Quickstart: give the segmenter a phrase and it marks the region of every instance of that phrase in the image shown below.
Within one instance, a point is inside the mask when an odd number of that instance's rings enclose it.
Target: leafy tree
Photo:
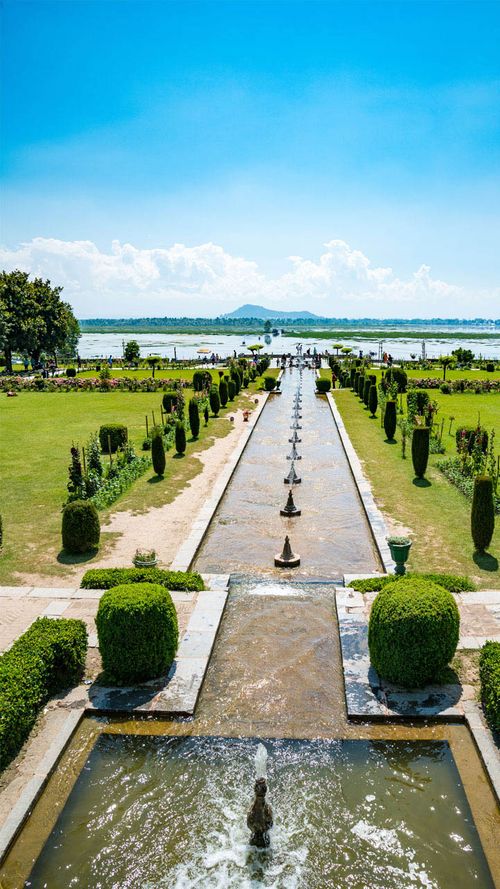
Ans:
[[[471,363],[474,359],[474,354],[472,350],[459,347],[451,352],[451,354],[459,364],[467,364]]]
[[[265,333],[269,333],[270,332],[272,327],[271,322],[270,320],[266,320],[264,324],[264,331]]]
[[[444,355],[446,356],[441,356],[439,360],[443,368],[443,381],[446,380],[446,372],[449,367],[453,367],[455,363],[455,358],[451,355]]]
[[[28,274],[19,270],[8,272],[3,271],[0,275],[0,347],[5,354],[7,371],[12,373],[12,356],[15,351],[28,354],[33,363],[38,363],[45,352],[57,358],[57,353],[65,357],[71,357],[75,354],[80,333],[78,323],[69,304],[61,300],[62,287],[52,287],[49,280],[44,281],[39,277],[30,282]]]
[[[130,340],[125,344],[124,353],[124,357],[125,361],[129,364],[135,364],[139,362],[140,358],[140,348],[138,342],[135,340]]]

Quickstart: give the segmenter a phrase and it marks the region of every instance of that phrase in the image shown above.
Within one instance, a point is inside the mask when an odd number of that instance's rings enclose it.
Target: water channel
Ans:
[[[302,485],[294,486],[304,514],[298,519],[280,520],[276,515],[288,488],[282,483],[287,461],[290,408],[297,381],[297,370],[284,376],[282,396],[273,396],[267,404],[198,557],[197,567],[232,571],[230,593],[194,719],[184,720],[92,718],[84,720],[10,854],[0,875],[1,889],[82,887],[92,889],[216,887],[220,889],[326,889],[471,889],[491,889],[500,884],[499,811],[468,730],[459,723],[355,723],[347,721],[332,579],[352,566],[349,539],[360,556],[355,570],[375,570],[377,558],[338,443],[328,406],[313,394],[311,375],[304,375]],[[245,821],[262,744],[265,749],[267,778],[275,822],[268,851],[251,847]],[[296,521],[293,540],[304,561],[299,569],[284,574],[270,567],[283,530]],[[239,523],[223,519],[239,515]]]

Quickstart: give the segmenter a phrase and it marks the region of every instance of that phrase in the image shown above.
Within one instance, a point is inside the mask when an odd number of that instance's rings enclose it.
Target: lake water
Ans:
[[[302,343],[304,349],[331,350],[334,340],[311,337],[291,337],[278,335],[266,343],[264,336],[224,334],[154,334],[83,333],[79,342],[79,352],[82,358],[105,357],[111,355],[116,358],[122,356],[124,344],[127,340],[134,339],[138,341],[142,355],[155,354],[170,358],[188,359],[204,355],[198,351],[204,349],[224,357],[245,352],[249,345],[260,342],[269,352],[295,354],[296,345]],[[408,331],[408,335],[395,338],[387,337],[382,340],[370,337],[368,332],[348,333],[338,339],[346,346],[350,346],[357,355],[360,349],[365,353],[372,352],[379,355],[379,344],[396,359],[410,359],[411,355],[421,356],[424,341],[426,357],[436,358],[459,347],[470,348],[476,356],[500,358],[500,329],[496,337],[491,337],[494,328],[483,331],[490,333],[490,338],[480,336],[481,330],[476,327],[460,328],[460,337],[439,336],[444,333],[457,334],[457,329],[444,326],[438,329],[434,328],[425,338],[413,331]],[[475,334],[470,339],[466,334]]]

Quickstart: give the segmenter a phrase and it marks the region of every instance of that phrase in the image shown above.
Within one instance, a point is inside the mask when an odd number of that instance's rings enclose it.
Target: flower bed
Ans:
[[[437,462],[437,466],[450,482],[461,491],[468,500],[472,501],[474,486],[474,476],[467,474],[462,471],[462,460],[459,456],[442,459]],[[495,505],[495,512],[500,514],[500,495],[494,492],[493,497]]]
[[[17,376],[10,377],[0,377],[0,391],[76,392],[81,391],[101,392],[121,390],[125,391],[152,392],[174,388],[180,383],[183,388],[192,388],[192,382],[188,380],[177,380],[166,378],[152,378],[140,379],[125,377],[107,379],[70,377],[57,377],[45,379],[41,377],[28,378]]]
[[[457,380],[446,380],[446,385],[450,388],[451,392],[466,392],[475,394],[480,393],[500,393],[500,380],[473,380],[459,379]],[[429,389],[435,389],[439,390],[443,384],[443,378],[408,378],[408,388]]]

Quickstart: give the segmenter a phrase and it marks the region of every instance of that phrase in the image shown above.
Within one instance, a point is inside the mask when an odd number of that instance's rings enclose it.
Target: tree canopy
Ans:
[[[73,313],[71,306],[60,298],[62,287],[52,287],[50,281],[37,278],[30,280],[28,274],[19,270],[8,272],[3,271],[0,275],[0,349],[5,353],[7,371],[12,372],[12,356],[15,352],[28,355],[33,363],[38,363],[43,355],[73,357],[75,353],[80,333],[78,322]]]

